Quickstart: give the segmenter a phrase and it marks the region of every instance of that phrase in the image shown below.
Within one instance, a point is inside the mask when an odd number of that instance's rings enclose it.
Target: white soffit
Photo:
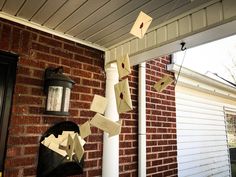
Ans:
[[[181,47],[180,43],[185,41],[187,49],[193,47],[209,42],[236,34],[236,0],[212,0],[186,12],[159,25],[149,30],[146,34],[143,39],[131,38],[109,48],[109,49],[106,53],[106,63],[114,62],[116,58],[125,54],[128,53],[130,57],[130,64],[133,65],[139,64],[145,61],[159,57],[165,55],[172,54],[178,51],[180,51]]]
[[[53,34],[73,40],[99,49],[104,50],[122,41],[132,37],[132,36],[129,32],[140,11],[143,11],[154,19],[149,28],[153,28],[157,25],[164,22],[169,19],[182,14],[189,10],[199,6],[209,1],[210,0],[197,0],[192,2],[191,0],[55,0],[0,0],[0,11],[1,17],[36,28],[40,30],[49,32]]]

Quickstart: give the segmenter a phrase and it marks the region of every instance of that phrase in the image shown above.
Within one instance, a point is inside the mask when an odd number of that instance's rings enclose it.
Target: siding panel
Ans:
[[[229,163],[225,127],[223,105],[219,103],[211,101],[201,98],[197,95],[191,95],[191,96],[186,93],[182,93],[177,91],[176,94],[177,125],[177,143],[178,153],[177,157],[178,161],[178,176],[183,177],[188,177],[225,176],[230,176],[229,171]]]

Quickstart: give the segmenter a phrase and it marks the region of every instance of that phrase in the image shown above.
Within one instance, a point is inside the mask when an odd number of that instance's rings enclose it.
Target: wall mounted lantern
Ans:
[[[64,116],[65,115],[69,115],[69,106],[71,90],[72,87],[75,83],[72,79],[68,77],[63,74],[63,69],[62,67],[56,68],[54,68],[48,67],[45,72],[44,91],[47,96],[45,114],[58,115]]]

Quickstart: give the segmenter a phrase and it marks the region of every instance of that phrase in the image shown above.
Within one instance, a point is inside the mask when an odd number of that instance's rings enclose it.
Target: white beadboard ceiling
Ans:
[[[132,36],[129,32],[140,11],[144,12],[153,18],[153,21],[150,27],[151,28],[166,21],[171,18],[181,14],[202,4],[210,0],[0,0],[0,13],[6,14],[17,19],[22,19],[30,23],[39,25],[40,26],[71,37],[80,40],[100,46],[104,48],[108,48],[122,41],[132,37]]]

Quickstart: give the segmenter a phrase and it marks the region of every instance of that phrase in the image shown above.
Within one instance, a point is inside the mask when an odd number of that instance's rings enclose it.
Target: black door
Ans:
[[[4,161],[5,151],[7,136],[8,124],[10,116],[13,90],[15,82],[16,69],[17,61],[18,56],[17,56],[13,54],[2,52],[0,52],[0,176],[3,171]]]

